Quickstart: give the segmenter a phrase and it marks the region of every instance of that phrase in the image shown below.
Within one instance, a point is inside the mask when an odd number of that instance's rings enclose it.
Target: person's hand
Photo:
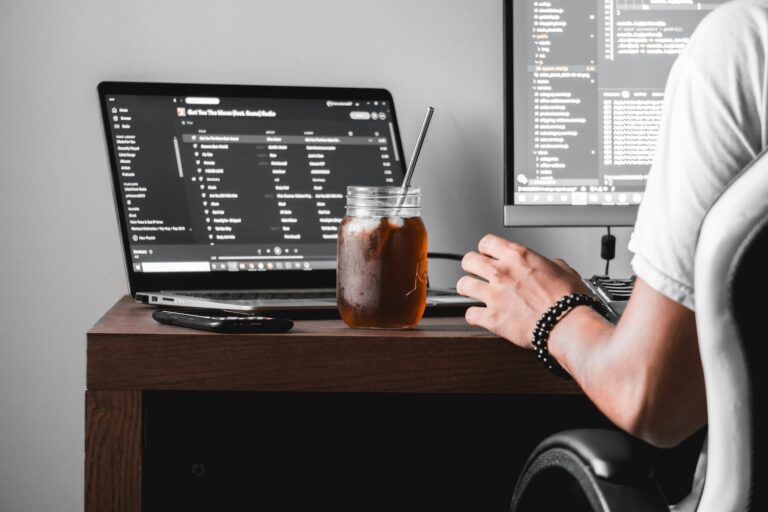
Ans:
[[[482,327],[522,347],[531,348],[532,332],[536,323],[545,311],[564,295],[587,292],[586,286],[577,272],[560,259],[550,260],[523,246],[491,234],[482,238],[478,245],[479,252],[469,252],[462,259],[462,269],[481,278],[463,276],[457,283],[457,291],[461,294],[484,303],[486,307],[470,307],[466,312],[466,320],[469,324]]]

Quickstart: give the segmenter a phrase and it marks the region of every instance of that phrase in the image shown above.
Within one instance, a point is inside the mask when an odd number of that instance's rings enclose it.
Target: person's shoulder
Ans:
[[[726,51],[730,49],[742,47],[746,44],[752,45],[756,43],[768,43],[768,0],[732,0],[719,6],[704,18],[693,35],[689,45],[693,51],[722,49]]]
[[[713,82],[724,81],[729,83],[737,76],[750,76],[764,69],[768,52],[768,0],[733,0],[717,7],[705,17],[694,32],[685,50],[681,55],[681,66],[693,67]]]
[[[747,27],[765,24],[765,18],[768,13],[768,0],[732,0],[722,4],[716,8],[702,21],[702,25],[706,26],[713,23],[722,26]]]

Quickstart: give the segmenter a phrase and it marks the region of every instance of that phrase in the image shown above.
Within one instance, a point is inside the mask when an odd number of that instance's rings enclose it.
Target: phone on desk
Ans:
[[[161,323],[190,328],[225,333],[273,333],[289,331],[293,326],[293,322],[289,319],[258,316],[218,310],[185,310],[157,309],[152,315],[155,320]]]

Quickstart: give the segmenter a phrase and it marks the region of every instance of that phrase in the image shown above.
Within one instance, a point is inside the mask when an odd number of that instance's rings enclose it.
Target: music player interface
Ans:
[[[106,100],[129,239],[134,272],[180,272],[335,269],[337,229],[344,214],[346,186],[351,185],[368,186],[401,185],[403,168],[396,142],[390,107],[387,101],[357,100],[110,95]]]

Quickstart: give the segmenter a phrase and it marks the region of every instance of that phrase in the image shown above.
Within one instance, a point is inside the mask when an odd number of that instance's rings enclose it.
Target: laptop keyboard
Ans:
[[[336,295],[335,291],[277,291],[265,292],[261,291],[257,292],[215,292],[185,293],[185,295],[200,298],[212,300],[264,300],[277,299],[281,300],[300,299],[335,299]]]
[[[332,290],[323,290],[319,291],[272,291],[268,292],[258,291],[232,292],[204,292],[194,293],[190,292],[184,293],[184,295],[198,298],[221,301],[242,300],[246,301],[251,300],[263,300],[276,299],[280,300],[301,299],[336,299],[336,293]],[[431,297],[451,297],[459,295],[455,290],[447,289],[430,289],[427,294]]]

